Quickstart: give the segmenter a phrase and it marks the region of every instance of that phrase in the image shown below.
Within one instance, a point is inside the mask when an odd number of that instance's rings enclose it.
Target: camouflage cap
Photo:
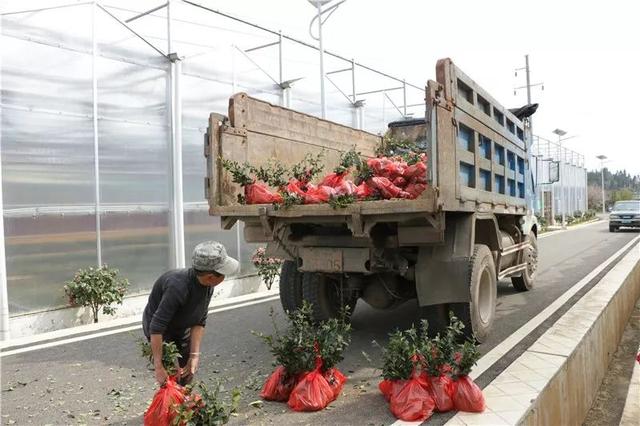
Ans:
[[[199,271],[214,271],[226,276],[232,275],[238,270],[239,262],[228,255],[224,246],[220,243],[216,241],[208,241],[198,244],[195,248],[192,255],[192,267]]]

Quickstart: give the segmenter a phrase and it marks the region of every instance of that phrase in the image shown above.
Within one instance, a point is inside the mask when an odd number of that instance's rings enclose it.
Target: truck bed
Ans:
[[[242,162],[246,161],[257,166],[267,163],[272,157],[288,166],[301,162],[307,153],[315,154],[324,150],[325,172],[329,172],[338,164],[341,153],[355,147],[364,157],[373,157],[375,149],[381,140],[379,136],[265,102],[240,93],[231,98],[228,117],[211,113],[205,153],[207,158],[208,176],[205,185],[210,206],[210,215],[223,216],[223,221],[249,220],[261,216],[283,218],[325,218],[334,217],[339,219],[356,214],[367,216],[377,215],[428,214],[438,211],[436,188],[429,187],[417,200],[404,200],[400,199],[356,202],[346,208],[335,209],[328,204],[296,205],[285,208],[268,205],[244,205],[237,202],[237,196],[243,192],[240,186],[232,182],[230,174],[221,167],[221,158]]]

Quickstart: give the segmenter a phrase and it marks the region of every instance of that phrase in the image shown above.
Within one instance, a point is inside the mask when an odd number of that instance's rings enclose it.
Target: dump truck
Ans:
[[[364,157],[373,157],[383,137],[269,103],[240,93],[230,97],[228,117],[214,112],[210,115],[204,150],[207,163],[205,190],[211,215],[219,216],[223,229],[231,229],[238,221],[242,222],[246,242],[266,244],[268,255],[284,259],[280,277],[280,298],[285,311],[295,310],[305,301],[312,303],[314,319],[320,320],[336,316],[346,307],[352,310],[360,299],[376,309],[391,309],[411,299],[417,299],[420,317],[429,320],[430,330],[440,330],[448,324],[450,311],[463,321],[466,331],[481,342],[488,336],[495,318],[498,281],[509,278],[516,291],[529,291],[533,286],[537,265],[537,223],[529,208],[533,183],[529,169],[529,130],[526,118],[522,121],[499,103],[448,59],[441,59],[436,64],[436,81],[429,80],[425,89],[425,118],[397,121],[389,124],[387,135],[425,147],[427,154],[427,189],[416,199],[358,201],[340,209],[327,204],[295,205],[286,208],[270,205],[244,205],[237,202],[242,190],[221,165],[224,159],[260,165],[274,158],[290,166],[302,161],[306,154],[324,151],[325,167],[329,170],[338,164],[341,153],[355,147]]]

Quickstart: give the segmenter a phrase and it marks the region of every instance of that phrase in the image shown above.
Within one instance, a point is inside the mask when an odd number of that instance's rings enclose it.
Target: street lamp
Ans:
[[[605,199],[604,178],[604,162],[607,158],[607,156],[603,155],[599,155],[595,158],[597,158],[601,160],[601,181],[602,201],[602,211],[603,215],[606,214],[605,209]]]
[[[321,104],[321,115],[323,119],[326,118],[326,108],[325,91],[324,76],[325,78],[324,69],[324,54],[322,34],[322,26],[330,16],[340,5],[347,0],[342,0],[335,4],[323,10],[322,6],[329,3],[334,0],[308,0],[308,2],[317,8],[317,14],[310,23],[309,28],[309,32],[312,38],[313,38],[319,42],[320,62]],[[313,23],[317,19],[318,23],[318,37],[315,37],[312,31]],[[329,13],[326,18],[322,19],[322,14]]]
[[[561,223],[563,229],[566,229],[565,216],[565,208],[564,173],[564,156],[562,150],[562,136],[566,136],[567,132],[558,128],[551,133],[558,135],[558,141],[560,153],[560,168],[559,172],[560,176],[560,190],[561,194],[560,198],[561,202],[561,212],[562,216]]]

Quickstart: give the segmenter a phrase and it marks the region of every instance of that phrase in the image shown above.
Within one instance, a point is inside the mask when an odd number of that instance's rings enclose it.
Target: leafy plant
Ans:
[[[383,363],[382,374],[385,379],[392,380],[405,380],[410,378],[415,366],[415,358],[418,352],[418,330],[413,326],[405,331],[397,330],[389,334],[389,340],[386,346],[383,350]]]
[[[475,342],[468,340],[457,348],[453,355],[453,373],[458,376],[467,375],[471,372],[472,368],[476,365],[478,360],[480,357],[480,353]]]
[[[340,209],[348,207],[350,204],[354,203],[357,199],[356,195],[350,194],[345,194],[335,197],[331,197],[329,200],[329,205],[334,209]]]
[[[347,321],[349,307],[344,307],[341,311],[338,318],[331,318],[320,323],[317,327],[317,331],[316,340],[318,344],[319,353],[323,361],[323,368],[326,370],[334,367],[344,359],[343,352],[349,345],[351,341],[351,324]]]
[[[291,193],[287,191],[280,191],[280,193],[283,199],[283,203],[279,205],[276,206],[281,207],[284,209],[288,208],[294,205],[300,205],[304,203],[304,202],[303,198],[298,195],[294,193]]]
[[[236,161],[227,159],[221,158],[222,167],[230,173],[232,177],[232,181],[242,186],[249,185],[255,181],[250,174],[252,171],[252,166],[246,162],[241,164]]]
[[[231,399],[229,403],[223,402],[220,397],[222,386],[217,382],[211,390],[202,382],[200,382],[196,385],[188,385],[185,389],[185,397],[182,403],[174,407],[176,414],[172,421],[172,426],[216,426],[228,423],[231,415],[237,411],[239,405],[241,394],[238,388],[234,388],[231,392]],[[193,391],[196,386],[198,388],[198,392]]]
[[[295,311],[287,313],[289,326],[285,333],[281,334],[275,322],[275,314],[272,308],[270,314],[274,329],[274,335],[266,335],[262,333],[253,333],[265,342],[276,359],[277,364],[282,365],[290,377],[304,372],[313,370],[316,356],[315,349],[314,329],[311,318],[311,305],[305,302],[302,307]]]
[[[383,137],[380,144],[376,148],[375,152],[377,156],[394,157],[399,157],[406,161],[409,165],[414,164],[421,160],[420,154],[426,153],[425,149],[414,142],[406,139],[398,139],[388,134]]]
[[[368,165],[366,161],[364,161],[359,165],[357,166],[356,171],[354,182],[357,186],[374,176],[374,172]]]
[[[287,184],[288,180],[286,176],[289,174],[289,169],[275,159],[270,159],[267,164],[259,167],[250,166],[250,171],[260,180],[274,187],[279,188]]]
[[[359,167],[363,162],[361,155],[361,153],[356,151],[355,146],[348,151],[342,153],[340,158],[340,162],[338,166],[334,170],[335,173],[340,174],[347,173],[351,167]]]
[[[65,294],[67,295],[69,302],[72,306],[87,306],[91,308],[93,315],[93,322],[98,323],[98,314],[101,308],[104,315],[114,315],[117,309],[111,304],[122,304],[129,283],[127,279],[122,279],[118,277],[119,270],[110,268],[106,265],[98,267],[91,267],[87,269],[79,269],[75,274],[73,280],[66,282],[64,288]]]
[[[162,364],[169,375],[175,375],[178,371],[178,360],[182,357],[179,350],[174,342],[163,342],[162,347]],[[142,356],[147,359],[150,366],[153,366],[153,352],[150,344],[147,340],[140,339],[139,344]]]
[[[288,376],[294,376],[304,372],[312,371],[315,367],[315,360],[319,355],[323,360],[323,366],[325,370],[333,367],[343,359],[343,352],[350,343],[351,339],[351,327],[347,320],[347,308],[343,309],[338,318],[329,319],[314,325],[312,318],[312,307],[306,300],[301,307],[295,311],[287,313],[289,325],[285,333],[279,331],[274,319],[275,315],[272,308],[270,314],[274,328],[274,335],[268,335],[252,332],[266,342],[277,363],[285,368]]]
[[[424,361],[424,366],[430,375],[435,376],[451,371],[453,364],[453,356],[458,347],[458,341],[460,340],[464,326],[451,312],[450,314],[450,322],[443,334],[439,333],[432,339],[427,339],[427,329],[423,327],[424,345],[420,351]]]
[[[321,173],[324,168],[322,161],[326,152],[324,150],[315,155],[307,153],[302,161],[292,167],[291,171],[294,178],[304,184],[310,182],[315,177]]]
[[[266,251],[264,247],[257,248],[252,257],[252,262],[256,268],[259,276],[264,282],[268,289],[270,290],[273,283],[280,272],[280,269],[283,263],[283,259],[268,257],[266,255]]]

